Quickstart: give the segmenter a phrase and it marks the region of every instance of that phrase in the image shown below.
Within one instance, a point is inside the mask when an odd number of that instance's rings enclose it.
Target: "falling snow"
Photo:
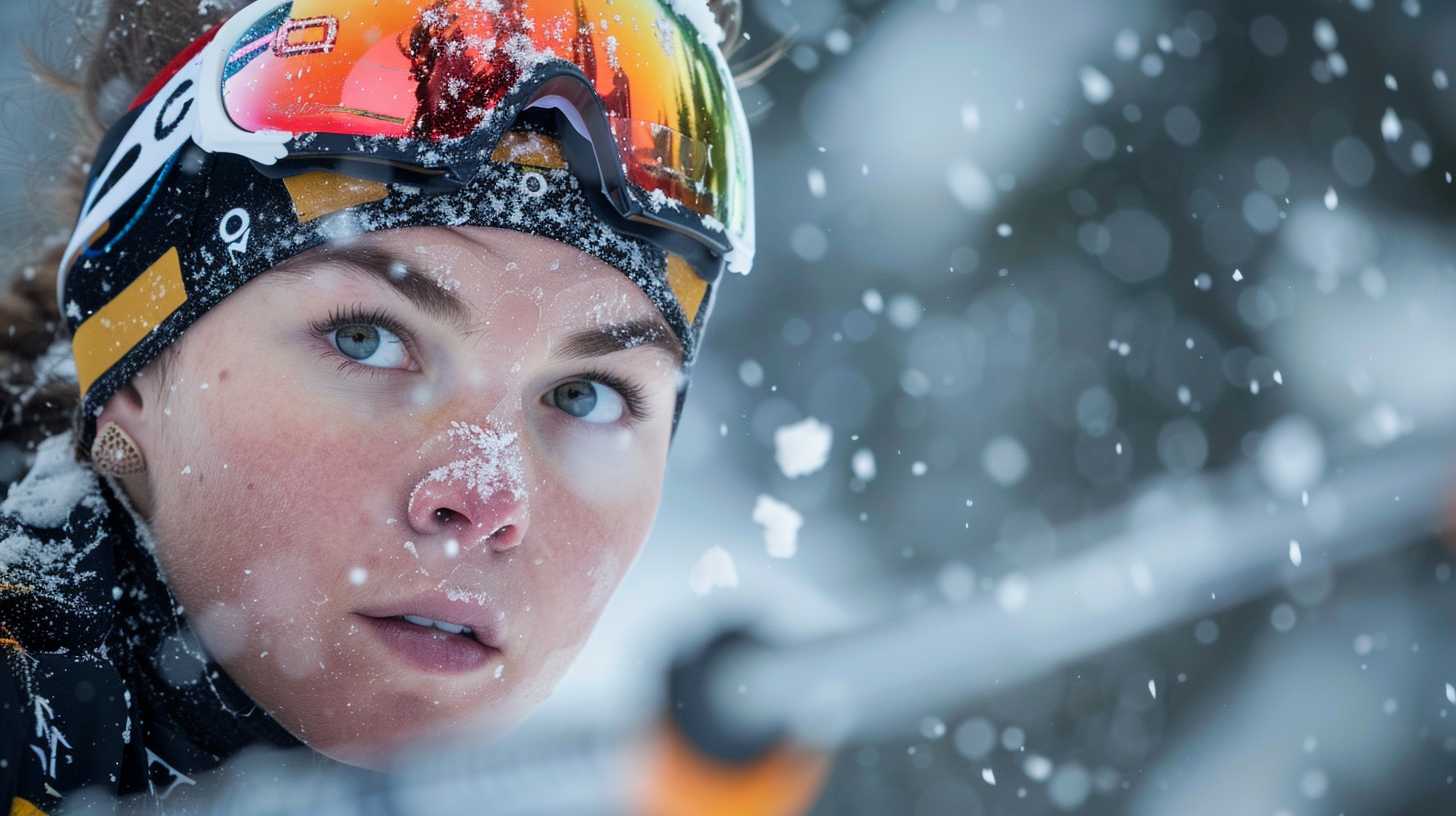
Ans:
[[[799,422],[779,428],[774,434],[775,459],[783,475],[789,478],[796,478],[812,474],[822,469],[828,460],[833,440],[833,430],[827,425],[810,416]]]
[[[752,518],[755,523],[763,527],[764,539],[766,550],[769,555],[776,558],[792,558],[798,551],[798,534],[803,522],[803,517],[789,505],[766,495],[759,495],[753,509]]]

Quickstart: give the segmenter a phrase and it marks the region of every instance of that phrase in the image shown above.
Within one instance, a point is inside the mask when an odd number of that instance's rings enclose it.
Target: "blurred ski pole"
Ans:
[[[769,643],[741,625],[727,628],[669,668],[668,699],[657,721],[635,730],[602,729],[477,745],[449,746],[407,759],[388,775],[343,771],[229,770],[207,799],[211,813],[397,813],[580,814],[785,816],[807,812],[829,772],[829,757],[843,744],[914,732],[921,717],[947,713],[993,691],[1163,627],[1258,597],[1307,569],[1334,569],[1438,533],[1447,527],[1456,450],[1443,433],[1334,457],[1326,469],[1330,475],[1297,495],[1272,488],[1254,464],[1145,495],[1099,522],[1071,526],[1060,539],[1093,541],[1082,553],[1025,576],[1007,576],[991,596],[926,610],[809,642]]]

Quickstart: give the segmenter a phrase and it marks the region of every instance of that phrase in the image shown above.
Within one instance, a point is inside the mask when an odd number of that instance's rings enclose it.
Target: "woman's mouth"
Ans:
[[[358,614],[383,644],[406,662],[425,671],[454,674],[473,671],[500,657],[501,650],[483,642],[472,628],[465,625],[412,614],[381,617]]]
[[[406,614],[397,617],[419,626],[438,629],[450,634],[462,634],[474,639],[474,630],[467,626],[436,620],[426,617]]]

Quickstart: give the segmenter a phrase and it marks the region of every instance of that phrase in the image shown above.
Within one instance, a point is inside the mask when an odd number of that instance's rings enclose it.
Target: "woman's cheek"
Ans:
[[[662,464],[654,459],[629,428],[567,428],[546,447],[550,462],[539,484],[550,487],[533,503],[532,538],[541,543],[553,542],[551,555],[557,563],[545,572],[554,586],[544,589],[555,599],[551,607],[560,613],[558,643],[573,651],[585,640],[644,543],[656,513],[661,492]]]
[[[215,601],[242,609],[253,628],[262,631],[285,627],[288,619],[312,608],[332,563],[344,554],[330,551],[352,537],[344,525],[358,515],[358,504],[329,473],[336,465],[314,459],[325,451],[340,451],[341,424],[323,422],[286,388],[272,390],[233,368],[227,376],[213,379],[206,390],[197,389],[188,401],[174,400],[173,421],[198,423],[193,432],[175,435],[190,445],[169,455],[174,472],[158,475],[158,521],[166,526],[158,532],[175,573],[189,606]],[[320,524],[338,527],[331,536]]]
[[[593,426],[589,423],[568,419],[563,415],[543,420],[542,445],[548,456],[552,479],[579,501],[607,508],[624,503],[641,494],[645,485],[660,477],[661,464],[639,434],[623,426]]]
[[[198,478],[167,498],[167,528],[158,531],[178,575],[177,593],[188,610],[200,610],[193,624],[210,651],[249,694],[280,714],[308,704],[317,685],[346,668],[350,655],[337,649],[349,565],[365,560],[353,549],[369,539],[365,526],[374,515],[382,525],[389,512],[369,513],[359,467],[360,443],[346,444],[347,433],[358,432],[347,423],[328,423],[306,411],[274,410],[288,407],[288,400],[264,404],[244,398],[248,388],[240,377],[233,400],[225,389],[196,407],[207,428],[197,437],[199,453],[207,451],[207,463],[192,466]]]
[[[558,496],[555,501],[536,502],[532,511],[539,513],[541,507],[553,507],[550,518],[536,518],[531,537],[538,543],[557,542],[546,556],[531,555],[540,562],[534,565],[536,595],[531,599],[540,617],[529,633],[537,642],[530,644],[529,677],[518,687],[524,704],[533,706],[547,698],[569,668],[598,623],[605,608],[635,558],[650,526],[650,513],[642,498],[604,513],[602,508],[583,505],[566,496]]]
[[[318,383],[303,383],[299,375],[250,369],[230,373],[222,383],[195,397],[197,413],[205,422],[197,445],[212,463],[210,469],[220,489],[232,490],[230,504],[239,506],[247,513],[269,513],[270,507],[282,510],[278,504],[263,505],[264,500],[288,504],[349,495],[339,484],[327,482],[329,471],[358,472],[356,459],[365,454],[368,444],[378,444],[380,434],[367,434],[367,424],[352,411],[331,409],[322,395],[334,373],[330,366],[320,366]],[[306,515],[293,520],[307,520]]]
[[[584,433],[574,443],[558,449],[532,506],[532,529],[527,538],[550,549],[544,554],[521,553],[539,563],[534,567],[541,577],[538,590],[551,599],[548,607],[554,614],[554,645],[573,653],[586,639],[642,547],[650,531],[661,494],[661,474],[647,457],[620,448],[622,435],[633,445],[630,430],[606,434]]]

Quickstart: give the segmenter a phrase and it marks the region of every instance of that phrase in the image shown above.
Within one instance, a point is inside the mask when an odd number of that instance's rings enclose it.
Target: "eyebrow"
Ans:
[[[326,246],[308,259],[308,263],[286,264],[273,271],[306,277],[310,265],[324,263],[382,281],[424,313],[452,327],[464,335],[470,327],[473,311],[468,303],[423,274],[412,269],[406,257],[377,246]],[[554,352],[553,356],[561,359],[582,360],[642,347],[655,348],[667,354],[681,367],[684,356],[683,344],[660,318],[648,317],[581,330],[570,334]]]
[[[641,318],[622,323],[605,325],[576,332],[568,336],[553,355],[558,358],[580,360],[643,347],[657,349],[669,355],[679,365],[683,363],[684,350],[680,341],[664,322],[656,318]]]
[[[364,274],[386,284],[421,311],[464,334],[469,327],[474,312],[468,303],[443,287],[436,281],[413,269],[406,257],[382,248],[363,246],[329,246],[307,258],[307,263],[291,264],[275,270],[301,276],[307,276],[309,266],[321,263],[331,264],[343,270]]]

